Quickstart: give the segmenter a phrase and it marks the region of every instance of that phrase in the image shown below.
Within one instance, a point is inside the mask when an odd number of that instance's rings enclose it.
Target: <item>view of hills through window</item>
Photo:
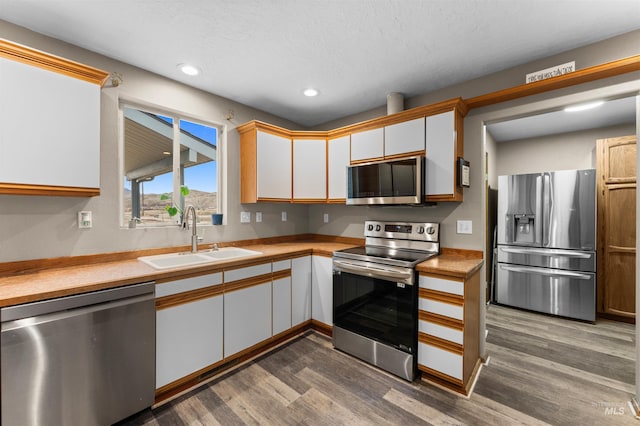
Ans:
[[[217,164],[217,150],[218,128],[174,117],[150,113],[136,109],[124,107],[124,171],[123,223],[127,225],[133,218],[139,225],[158,226],[174,224],[180,221],[181,213],[171,218],[165,207],[173,205],[174,174],[172,173],[174,144],[179,145],[181,178],[179,184],[188,187],[189,193],[176,204],[180,212],[188,205],[193,205],[196,209],[199,223],[212,224],[212,215],[218,211]],[[180,129],[179,137],[174,139],[174,131],[173,126],[177,123]],[[168,199],[162,199],[162,194],[169,194]]]

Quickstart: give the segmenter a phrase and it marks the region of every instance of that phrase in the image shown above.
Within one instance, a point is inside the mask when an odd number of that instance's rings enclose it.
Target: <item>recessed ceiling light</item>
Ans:
[[[312,88],[308,88],[303,91],[303,94],[308,97],[313,97],[318,95],[318,90]]]
[[[568,112],[576,112],[583,111],[595,108],[600,106],[605,102],[603,101],[596,101],[594,102],[580,104],[567,107],[564,110]]]
[[[165,155],[171,155],[171,152],[167,151],[163,151],[162,154]]]
[[[178,64],[178,68],[185,74],[192,76],[198,75],[200,71],[198,68],[192,65],[183,63],[184,64]]]

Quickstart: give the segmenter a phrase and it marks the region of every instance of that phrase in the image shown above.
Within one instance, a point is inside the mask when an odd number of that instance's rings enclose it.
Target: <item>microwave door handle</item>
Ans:
[[[355,265],[355,264],[334,259],[333,263],[339,270],[353,274],[386,280],[401,281],[403,282],[412,278],[413,271],[404,272],[400,271],[387,269],[378,267],[365,266]]]
[[[500,265],[501,269],[506,271],[542,275],[559,278],[568,278],[584,280],[588,280],[593,279],[591,275],[574,272],[568,271],[564,271],[549,269],[537,268],[533,268],[516,266],[512,266]]]
[[[506,253],[521,254],[531,254],[548,256],[573,258],[588,259],[592,257],[592,255],[585,253],[561,252],[550,252],[544,249],[540,250],[532,249],[523,249],[502,247],[501,246],[500,250]]]

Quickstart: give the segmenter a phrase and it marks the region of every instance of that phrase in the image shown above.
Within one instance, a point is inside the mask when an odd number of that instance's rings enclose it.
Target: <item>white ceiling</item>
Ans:
[[[640,28],[640,0],[227,0],[0,0],[0,18],[33,30],[288,119],[304,126],[311,126],[384,105],[389,92],[399,92],[408,98]],[[179,73],[175,65],[187,62],[197,66],[203,71],[198,77],[188,77]],[[302,90],[310,85],[319,90],[320,95],[314,98],[303,97]]]
[[[623,124],[631,124],[636,122],[636,98],[632,96],[608,101],[596,108],[577,112],[570,112],[562,110],[543,113],[506,121],[488,124],[487,129],[496,142],[505,142],[590,129],[594,129]]]

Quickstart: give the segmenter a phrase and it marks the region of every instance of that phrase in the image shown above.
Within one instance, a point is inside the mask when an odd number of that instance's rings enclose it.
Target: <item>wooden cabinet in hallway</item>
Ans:
[[[635,272],[636,236],[636,136],[627,136],[597,140],[598,184],[598,272],[597,278],[598,288],[598,312],[631,321],[635,320]]]

